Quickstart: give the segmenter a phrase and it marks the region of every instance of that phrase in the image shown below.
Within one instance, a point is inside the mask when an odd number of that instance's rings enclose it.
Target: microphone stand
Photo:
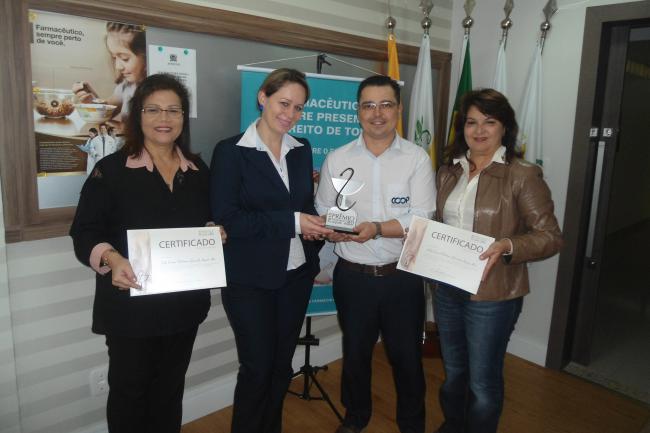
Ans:
[[[311,346],[319,346],[319,339],[314,336],[311,331],[311,316],[307,316],[305,321],[306,323],[305,335],[298,339],[298,345],[305,345],[305,360],[303,365],[298,371],[293,374],[292,379],[303,375],[303,383],[302,392],[298,392],[290,390],[288,392],[304,400],[322,400],[326,401],[341,423],[343,418],[331,400],[328,394],[317,380],[316,375],[320,370],[327,371],[328,365],[320,366],[312,366],[310,363],[310,350]],[[321,395],[322,396],[311,396],[310,391],[312,385],[316,385]]]

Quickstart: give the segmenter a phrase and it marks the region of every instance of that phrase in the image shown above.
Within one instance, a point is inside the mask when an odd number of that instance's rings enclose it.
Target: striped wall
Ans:
[[[74,256],[71,239],[66,237],[7,245],[11,310],[11,321],[4,319],[0,329],[10,337],[12,329],[15,348],[15,380],[20,408],[20,420],[23,433],[60,433],[105,431],[105,411],[106,395],[91,396],[89,384],[90,370],[106,365],[108,361],[103,337],[92,334],[90,330],[94,280],[93,272],[79,264]],[[238,366],[233,336],[224,313],[218,291],[214,291],[209,316],[200,328],[187,377],[187,393],[185,401],[185,421],[199,417],[231,403],[235,380],[235,373]],[[316,333],[320,338],[337,340],[339,330],[335,316],[316,319],[314,323]],[[334,350],[328,360],[335,359],[341,355]],[[300,363],[300,354],[296,355],[296,364]],[[12,362],[10,354],[3,357]]]
[[[12,328],[8,278],[8,272],[4,231],[5,232],[2,203],[0,200],[0,433],[20,433],[20,423],[16,376],[16,371],[14,351],[14,342]],[[0,185],[0,197],[2,195]]]
[[[178,2],[216,8],[249,14],[352,34],[377,39],[386,39],[387,31],[384,24],[388,14],[388,0],[173,0]],[[396,20],[395,34],[399,43],[419,46],[422,36],[421,20],[423,15],[419,8],[420,0],[390,0],[391,14]],[[460,29],[460,23],[452,23],[452,0],[437,0],[431,13],[432,25],[430,32],[431,48],[449,52],[450,46],[450,34],[452,26]]]

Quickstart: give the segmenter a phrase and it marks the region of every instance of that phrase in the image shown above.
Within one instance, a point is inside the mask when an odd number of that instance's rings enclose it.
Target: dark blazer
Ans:
[[[207,166],[200,160],[193,161],[200,170],[188,169],[185,173],[179,170],[174,178],[173,193],[167,186],[157,170],[150,172],[145,168],[126,168],[127,154],[123,151],[119,151],[100,160],[84,184],[70,231],[76,256],[87,267],[92,250],[98,243],[109,242],[123,257],[128,257],[127,229],[154,229],[204,226],[210,219],[208,202],[209,175]],[[210,305],[210,290],[199,290],[135,297],[130,297],[129,291],[119,290],[111,284],[112,276],[110,272],[104,275],[96,274],[96,287],[94,300],[92,329],[94,333],[135,338],[170,335],[186,331],[202,322],[206,318]]]
[[[215,222],[224,226],[228,236],[224,249],[227,278],[229,285],[233,283],[250,287],[269,289],[279,288],[285,283],[290,241],[295,235],[294,211],[317,215],[314,205],[314,197],[312,173],[313,168],[311,147],[306,139],[296,138],[305,145],[292,149],[286,156],[289,177],[290,193],[286,188],[267,153],[237,145],[243,134],[220,141],[214,151],[211,166],[210,194],[212,215]],[[319,271],[318,252],[323,242],[306,241],[301,238],[308,266],[314,277]]]

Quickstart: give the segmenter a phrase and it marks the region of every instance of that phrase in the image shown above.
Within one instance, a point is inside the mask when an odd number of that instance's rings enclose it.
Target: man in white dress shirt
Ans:
[[[357,139],[330,153],[322,166],[316,200],[317,211],[322,215],[335,205],[337,193],[331,178],[350,177],[341,173],[348,168],[354,169],[353,180],[363,182],[361,190],[347,199],[347,206],[354,203],[353,209],[357,215],[356,234],[335,233],[328,238],[335,243],[335,253],[339,258],[334,272],[333,289],[343,336],[342,402],[346,409],[345,419],[336,433],[357,433],[365,428],[371,417],[371,371],[372,353],[380,334],[392,366],[397,395],[397,423],[401,433],[423,433],[425,420],[425,387],[421,356],[421,348],[424,318],[424,295],[422,278],[396,269],[405,232],[413,215],[431,218],[435,205],[434,175],[430,159],[423,149],[399,136],[395,129],[402,110],[399,85],[387,76],[372,76],[361,82],[357,94],[359,119],[363,132]]]
[[[114,138],[108,134],[108,129],[106,124],[101,124],[100,127],[99,135],[92,139],[89,146],[90,147],[89,152],[87,166],[87,173],[90,174],[93,169],[95,164],[104,157],[117,151],[117,144]]]

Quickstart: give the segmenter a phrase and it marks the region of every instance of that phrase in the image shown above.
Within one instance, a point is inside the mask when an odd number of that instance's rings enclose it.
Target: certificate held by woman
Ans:
[[[446,283],[474,294],[478,292],[483,272],[487,262],[480,259],[480,255],[496,240],[492,237],[487,236],[434,221],[414,216],[411,222],[407,238],[404,244],[397,268],[409,272]]]
[[[129,257],[140,288],[130,288],[130,296],[137,296],[211,288],[224,287],[226,283],[224,260],[219,226],[184,228],[140,230],[127,230]]]

